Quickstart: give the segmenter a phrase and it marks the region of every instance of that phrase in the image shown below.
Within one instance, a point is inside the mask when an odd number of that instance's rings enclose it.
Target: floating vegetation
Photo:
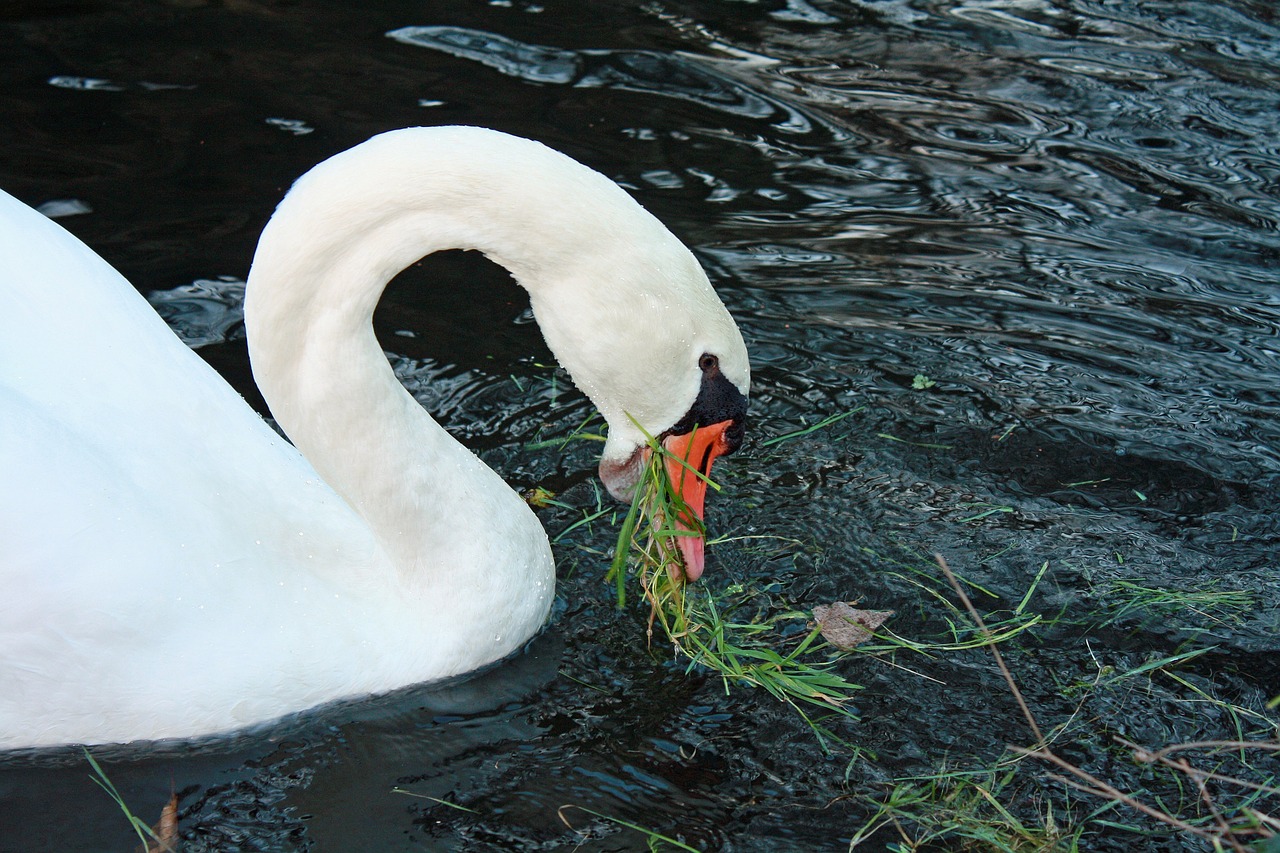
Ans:
[[[692,847],[680,841],[634,823],[582,806],[567,803],[558,810],[558,816],[564,825],[582,837],[584,841],[590,838],[590,834],[574,827],[566,815],[571,810],[581,811],[611,824],[640,833],[645,838],[650,851],[660,851],[663,845],[670,845],[679,850],[689,853],[700,853],[697,848]]]
[[[1052,801],[1028,796],[1026,781],[1019,778],[1017,761],[1005,759],[988,768],[956,769],[943,764],[935,773],[895,779],[883,799],[872,804],[876,809],[867,822],[854,833],[848,849],[854,850],[885,828],[891,828],[900,838],[896,849],[904,851],[931,849],[940,842],[949,845],[944,849],[974,849],[992,851],[1076,851],[1087,820],[1069,811],[1055,810]],[[1110,806],[1101,806],[1089,818],[1110,810]],[[1022,801],[1024,807],[1016,811],[1009,804]]]
[[[1134,612],[1144,613],[1150,618],[1165,618],[1185,613],[1193,613],[1207,621],[1219,624],[1239,623],[1244,615],[1256,607],[1254,596],[1246,590],[1224,589],[1217,578],[1188,588],[1159,587],[1147,581],[1135,578],[1108,580],[1100,590],[1101,595],[1114,609],[1105,619],[1105,624],[1115,623]]]
[[[1136,763],[1152,768],[1142,790],[1127,790],[1068,759],[1054,742],[1069,742],[1070,721],[1045,734],[997,647],[1000,639],[976,610],[959,580],[940,556],[936,562],[990,651],[1034,739],[1033,747],[1006,746],[1006,753],[991,766],[958,770],[943,763],[937,772],[893,779],[884,798],[868,802],[876,811],[851,839],[850,850],[889,827],[900,837],[899,850],[931,849],[939,840],[967,849],[1010,851],[1079,851],[1086,834],[1106,829],[1151,836],[1151,828],[1127,817],[1136,813],[1165,826],[1171,832],[1199,838],[1212,850],[1240,853],[1272,853],[1280,848],[1280,819],[1273,808],[1280,800],[1277,773],[1265,764],[1280,752],[1280,730],[1265,716],[1211,697],[1167,668],[1206,652],[1196,649],[1148,663],[1093,685],[1102,691],[1117,681],[1160,672],[1190,690],[1193,702],[1211,702],[1234,721],[1239,739],[1174,743],[1155,750],[1114,734],[1111,739]],[[1056,812],[1045,790],[1047,782],[1088,796]],[[1185,796],[1161,796],[1156,781],[1167,791],[1185,792]],[[1245,739],[1251,725],[1260,737]],[[1080,813],[1091,798],[1090,812]]]
[[[618,608],[626,606],[628,579],[632,579],[650,606],[647,631],[651,645],[656,633],[669,642],[676,657],[687,660],[686,672],[704,668],[721,676],[726,692],[733,686],[744,685],[761,688],[798,711],[825,746],[834,735],[813,714],[815,709],[853,719],[848,700],[862,687],[845,679],[835,668],[845,655],[822,638],[822,627],[813,626],[788,651],[779,623],[810,617],[796,610],[768,614],[760,593],[737,586],[713,593],[708,586],[692,587],[686,582],[678,538],[706,534],[701,519],[685,502],[670,475],[671,469],[707,479],[684,460],[676,459],[655,439],[649,436],[649,456],[628,513],[621,528],[608,578],[615,583]],[[708,487],[718,490],[720,486],[708,480]]]
[[[768,447],[809,434],[832,425],[856,413],[863,411],[866,407],[860,406],[853,409],[828,416],[811,425],[764,440],[759,443],[759,447]]]
[[[762,688],[797,711],[829,754],[862,750],[827,727],[833,719],[853,719],[850,698],[862,688],[839,673],[852,656],[870,657],[929,681],[939,680],[898,662],[911,655],[934,660],[980,650],[990,654],[1020,712],[1025,734],[1012,733],[999,756],[982,759],[948,755],[932,768],[886,780],[879,794],[848,793],[865,804],[864,822],[849,839],[850,849],[886,844],[896,850],[953,849],[1025,851],[1081,851],[1099,837],[1116,834],[1195,838],[1211,849],[1244,853],[1280,853],[1280,789],[1273,762],[1280,751],[1280,731],[1267,715],[1220,699],[1177,671],[1215,648],[1195,647],[1117,667],[1101,663],[1093,680],[1059,687],[1076,708],[1043,728],[1000,650],[1015,656],[1049,632],[1080,624],[1064,600],[1058,613],[1039,613],[1031,603],[1050,576],[1050,561],[1041,560],[1026,589],[1012,598],[955,574],[942,559],[900,561],[864,548],[863,553],[884,564],[881,573],[921,592],[925,632],[898,632],[885,622],[889,612],[861,609],[857,601],[824,603],[802,612],[757,588],[687,584],[681,559],[680,537],[706,534],[700,519],[682,500],[672,476],[702,476],[651,438],[648,463],[620,533],[610,574],[620,609],[638,591],[648,606],[648,639],[667,644],[687,668],[718,674],[726,691],[743,686]],[[1079,763],[1079,746],[1098,742],[1083,721],[1086,705],[1113,703],[1139,683],[1158,679],[1186,695],[1162,689],[1178,707],[1211,705],[1234,733],[1234,738],[1146,746],[1113,734],[1104,740],[1111,762]],[[1250,594],[1213,583],[1174,591],[1138,579],[1110,580],[1101,591],[1113,606],[1108,624],[1133,611],[1169,617],[1189,614],[1220,623],[1234,623],[1254,602]],[[968,526],[1017,510],[1004,504],[976,504],[957,521]],[[843,413],[771,439],[774,444],[808,434],[852,413]],[[1121,781],[1124,765],[1143,765],[1145,786]],[[968,592],[998,604],[979,613]],[[673,840],[650,834],[650,845]]]
[[[172,795],[168,803],[163,807],[159,822],[152,827],[132,812],[122,796],[101,766],[89,751],[85,748],[84,753],[93,772],[90,778],[114,801],[130,824],[140,842],[143,853],[172,853],[177,849],[178,835],[178,800],[176,794]]]

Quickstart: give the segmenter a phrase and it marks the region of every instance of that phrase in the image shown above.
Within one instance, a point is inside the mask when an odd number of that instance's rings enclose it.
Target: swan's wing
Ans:
[[[0,472],[0,576],[19,584],[19,576],[75,579],[81,570],[114,575],[121,583],[165,586],[187,572],[206,572],[208,566],[261,557],[262,545],[275,549],[324,522],[336,537],[359,536],[357,518],[317,477],[303,458],[264,423],[225,381],[172,333],[144,299],[113,268],[57,224],[0,191]]]

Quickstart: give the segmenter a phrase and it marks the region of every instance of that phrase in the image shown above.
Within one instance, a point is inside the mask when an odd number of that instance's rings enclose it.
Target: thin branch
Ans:
[[[1115,737],[1116,742],[1134,751],[1134,759],[1142,763],[1157,763],[1177,770],[1193,778],[1211,779],[1235,785],[1270,795],[1280,795],[1280,789],[1273,786],[1256,783],[1223,774],[1191,767],[1185,760],[1168,758],[1167,754],[1174,751],[1194,747],[1228,748],[1232,749],[1251,746],[1259,746],[1263,748],[1275,748],[1279,745],[1265,743],[1253,744],[1247,742],[1215,741],[1171,745],[1155,751],[1148,750],[1123,738]]]
[[[1015,752],[1049,762],[1082,780],[1085,784],[1053,774],[1049,777],[1079,790],[1095,795],[1118,801],[1171,826],[1207,839],[1215,838],[1215,834],[1180,820],[1166,813],[1145,804],[1056,755],[1047,749],[1029,750],[1013,746]]]
[[[1234,844],[1231,826],[1221,813],[1208,789],[1207,782],[1204,774],[1192,767],[1184,761],[1171,762],[1173,765],[1182,765],[1177,768],[1195,782],[1201,798],[1209,810],[1223,837],[1231,839]]]
[[[978,626],[1027,722],[1038,742],[1043,744],[1046,740],[1014,680],[988,628],[943,557],[935,553],[934,557],[953,589],[964,605],[970,616]]]
[[[1267,741],[1250,741],[1210,740],[1184,743],[1171,745],[1155,751],[1143,750],[1154,760],[1158,760],[1165,755],[1172,752],[1193,749],[1258,749],[1276,751],[1280,751],[1280,744]]]

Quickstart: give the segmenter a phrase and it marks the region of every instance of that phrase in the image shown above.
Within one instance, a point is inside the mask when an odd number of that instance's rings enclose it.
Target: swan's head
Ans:
[[[704,540],[702,526],[705,513],[705,495],[713,464],[719,456],[731,453],[739,447],[744,437],[747,396],[723,371],[719,356],[707,351],[698,360],[701,377],[698,394],[684,416],[676,424],[656,435],[666,453],[667,473],[685,505],[695,518],[677,517],[676,526],[690,534],[677,539],[687,579],[692,581],[701,576],[704,564]],[[610,424],[609,443],[613,443],[613,453],[608,446],[599,466],[599,475],[612,495],[623,500],[630,499],[651,453],[648,445],[634,446],[629,440],[617,441],[619,435]]]
[[[608,421],[608,435],[599,468],[601,479],[614,497],[630,501],[649,458],[648,435],[658,439],[671,456],[667,471],[696,519],[676,519],[691,535],[677,538],[689,581],[702,574],[704,545],[701,530],[707,481],[690,473],[683,462],[706,477],[717,457],[735,451],[743,440],[750,382],[747,351],[740,332],[691,252],[647,213],[642,223],[632,221],[622,230],[626,237],[601,252],[586,252],[596,260],[583,264],[561,262],[557,287],[531,290],[535,314],[551,349]]]

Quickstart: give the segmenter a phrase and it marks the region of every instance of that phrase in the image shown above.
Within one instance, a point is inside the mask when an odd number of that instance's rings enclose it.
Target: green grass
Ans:
[[[1121,672],[1100,665],[1097,676],[1078,698],[1078,708],[1045,737],[996,645],[1001,640],[972,605],[962,585],[940,557],[936,561],[986,642],[1037,741],[1031,748],[1009,746],[1014,758],[1004,757],[991,768],[954,772],[944,766],[936,773],[895,781],[885,798],[874,801],[874,817],[854,836],[855,843],[890,824],[903,839],[900,850],[912,850],[941,839],[960,849],[1075,851],[1087,834],[1109,830],[1151,836],[1161,824],[1169,835],[1197,836],[1212,849],[1245,853],[1272,853],[1280,838],[1278,771],[1273,761],[1280,752],[1280,723],[1263,714],[1221,699],[1175,670],[1214,648],[1189,649],[1145,662]],[[1227,724],[1235,739],[1172,744],[1154,750],[1111,734],[1118,765],[1135,764],[1148,768],[1133,778],[1142,782],[1138,790],[1125,790],[1062,757],[1065,744],[1071,743],[1081,709],[1095,695],[1103,707],[1144,680],[1149,684],[1138,691],[1169,690],[1168,681],[1184,690],[1174,701],[1183,714],[1214,718]],[[1052,783],[1086,796],[1076,799],[1094,810],[1085,814],[1055,816],[1047,803],[1035,822],[1028,824],[1007,805],[1019,802],[1026,814],[1025,794],[1007,793],[1017,761],[1030,759],[1040,766],[1017,771],[1033,775],[1038,786]],[[1045,564],[1013,613],[1022,613],[1047,568]],[[1097,738],[1097,730],[1083,736]]]
[[[1080,850],[1080,839],[1087,821],[1033,792],[1029,797],[1025,780],[1019,780],[1019,758],[1005,758],[990,767],[954,770],[945,764],[934,774],[895,778],[883,799],[871,802],[875,809],[870,818],[854,833],[848,848],[852,851],[883,830],[897,836],[899,852],[932,849],[942,841],[947,849],[991,851],[1022,853],[1026,851],[1051,851],[1069,853]],[[1092,818],[1112,808],[1104,806],[1087,817]],[[1011,803],[1021,803],[1020,813],[1015,813]]]
[[[863,411],[865,407],[860,406],[853,409],[828,416],[809,426],[784,433],[759,442],[760,447],[768,447],[813,433],[832,425],[856,413]]]
[[[1167,617],[1193,613],[1205,620],[1220,625],[1240,622],[1243,615],[1255,609],[1256,603],[1253,595],[1243,590],[1222,589],[1219,581],[1213,580],[1191,588],[1174,588],[1160,587],[1138,579],[1117,579],[1107,581],[1094,591],[1111,606],[1104,624],[1112,624],[1133,613],[1142,613],[1150,617]]]
[[[562,822],[571,830],[586,835],[574,827],[567,818],[566,812],[570,810],[576,810],[584,812],[605,821],[641,834],[645,837],[648,850],[657,853],[662,850],[668,845],[687,853],[701,853],[698,849],[679,841],[634,823],[581,806],[569,804],[560,807],[558,814]]]
[[[848,700],[859,688],[839,672],[852,655],[877,658],[924,679],[901,662],[912,656],[946,658],[989,649],[1020,707],[1027,729],[1010,719],[1010,739],[1023,739],[992,761],[951,755],[930,771],[890,779],[877,793],[846,780],[850,797],[866,806],[849,846],[891,850],[1080,851],[1100,836],[1198,839],[1209,850],[1243,853],[1280,853],[1280,724],[1270,715],[1221,698],[1205,680],[1183,672],[1214,649],[1187,643],[1171,653],[1137,661],[1087,646],[1089,630],[1135,615],[1164,618],[1174,627],[1198,620],[1230,625],[1258,606],[1254,596],[1213,583],[1189,589],[1166,589],[1140,579],[1110,580],[1092,589],[1104,608],[1083,620],[1066,598],[1046,613],[1032,603],[1050,575],[1050,563],[1041,561],[1026,589],[1007,597],[915,555],[898,561],[864,548],[881,566],[881,574],[914,589],[919,603],[911,631],[883,625],[850,653],[838,653],[813,629],[799,632],[793,620],[811,617],[779,605],[758,589],[683,584],[674,542],[683,532],[665,523],[683,509],[668,480],[660,447],[651,441],[652,459],[622,528],[610,573],[620,608],[638,591],[649,608],[649,640],[667,643],[688,668],[717,674],[727,692],[739,687],[760,688],[799,712],[828,751],[858,757],[860,748],[835,736],[823,723],[850,715]],[[1091,679],[1078,674],[1056,690],[1042,686],[1036,696],[1056,695],[1076,707],[1056,710],[1045,729],[1015,682],[1018,656],[1036,652],[1047,637],[1075,636],[1080,630],[1097,671]],[[1146,747],[1114,737],[1126,720],[1109,716],[1134,696],[1160,696],[1176,717],[1216,721],[1210,730],[1230,739]],[[956,514],[956,522],[970,527],[1015,512],[1015,507],[990,503]],[[1109,757],[1086,770],[1064,758],[1077,745],[1095,751],[1100,741]],[[771,446],[835,423],[852,411],[770,439]],[[987,607],[982,614],[971,604],[969,592]]]
[[[1030,749],[1013,747],[991,765],[942,762],[936,771],[892,779],[880,797],[861,795],[871,814],[852,836],[850,851],[873,839],[884,846],[886,834],[898,838],[889,848],[899,851],[943,850],[1071,852],[1090,849],[1089,837],[1104,835],[1161,836],[1151,825],[1164,826],[1164,834],[1200,837],[1208,850],[1242,853],[1272,853],[1280,843],[1280,819],[1275,815],[1280,796],[1274,764],[1280,741],[1230,741],[1177,744],[1153,751],[1116,737],[1117,760],[1150,766],[1139,790],[1126,791],[1060,757],[1048,745]],[[1059,786],[1069,791],[1066,797],[1053,789]]]
[[[575,827],[570,821],[567,815],[571,810],[584,812],[606,822],[638,833],[644,837],[648,850],[657,853],[669,846],[687,853],[701,853],[698,849],[683,842],[629,821],[582,806],[571,804],[566,804],[559,807],[557,814],[563,824],[571,831],[579,835],[585,841],[589,839],[590,833]],[[480,810],[435,797],[414,792],[398,786],[391,789],[391,793],[409,796],[451,809],[470,814],[483,815]]]
[[[446,800],[411,791],[398,786],[391,789],[391,793],[404,795],[424,800],[453,809],[464,812],[475,814],[477,810]]]
[[[87,748],[83,750],[93,772],[90,777],[116,804],[127,819],[142,845],[143,851],[173,851],[173,847],[169,842],[161,838],[147,822],[133,814],[122,796],[111,781],[104,770]]]
[[[878,642],[858,646],[857,653],[877,655],[901,650],[929,655],[986,647],[993,643],[1003,643],[1035,628],[1045,621],[1044,616],[1030,608],[1030,601],[1048,572],[1049,562],[1042,563],[1032,581],[1016,606],[1009,610],[990,611],[983,616],[986,634],[954,600],[949,587],[934,564],[918,564],[894,559],[865,547],[862,552],[889,566],[882,574],[902,581],[916,588],[935,605],[929,621],[940,623],[939,631],[926,637],[909,638],[883,626],[874,634]],[[970,580],[960,577],[960,581],[967,587],[993,599],[1000,598],[995,593]]]
[[[676,526],[672,519],[691,516],[671,481],[665,461],[671,457],[658,441],[649,437],[650,455],[630,508],[620,530],[614,560],[606,577],[614,582],[618,608],[626,607],[628,585],[636,586],[649,606],[648,637],[669,643],[676,657],[686,660],[686,671],[705,669],[719,676],[726,691],[742,686],[762,689],[800,714],[826,748],[839,739],[823,724],[822,714],[853,719],[847,702],[860,687],[837,672],[844,655],[822,640],[816,627],[797,640],[783,640],[780,623],[810,616],[793,610],[772,614],[764,613],[764,598],[759,592],[739,587],[714,592],[705,584],[691,588],[685,581],[675,539],[690,534]]]

